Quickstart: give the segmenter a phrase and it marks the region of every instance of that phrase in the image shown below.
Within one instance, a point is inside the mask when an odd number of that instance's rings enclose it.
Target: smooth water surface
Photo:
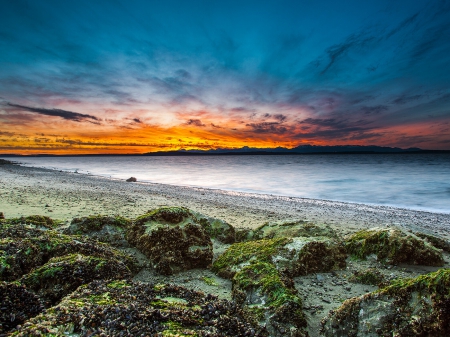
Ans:
[[[310,155],[242,156],[238,155],[216,156],[184,156],[180,157],[166,156],[157,157],[149,156],[63,157],[21,157],[18,161],[26,165],[97,175],[122,179],[136,177],[138,181],[210,188],[247,192],[342,201],[393,206],[450,213],[450,154],[384,154],[368,155],[341,154],[339,155]]]

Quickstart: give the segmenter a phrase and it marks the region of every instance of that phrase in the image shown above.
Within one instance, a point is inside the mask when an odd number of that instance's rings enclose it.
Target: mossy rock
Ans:
[[[110,246],[83,236],[73,236],[61,234],[52,230],[42,230],[21,225],[11,225],[3,228],[0,232],[0,280],[9,281],[15,280],[28,273],[34,268],[44,265],[52,258],[76,253],[85,255],[117,260],[122,262],[135,274],[138,270],[136,259]]]
[[[220,256],[216,260],[213,264],[212,270],[220,276],[227,278],[232,278],[234,274],[253,261],[266,262],[272,263],[280,270],[287,271],[290,275],[295,276],[305,275],[310,273],[323,272],[344,268],[346,264],[345,260],[347,256],[344,248],[342,244],[331,239],[324,237],[304,238],[306,237],[290,238],[281,237],[281,238],[259,240],[233,244]]]
[[[57,223],[51,218],[47,216],[37,215],[33,215],[25,217],[15,218],[4,219],[3,224],[4,225],[16,225],[20,224],[25,225],[31,225],[40,228],[40,227],[50,229],[52,229],[57,226]]]
[[[114,216],[92,215],[93,216],[78,218],[74,218],[71,222],[70,226],[63,232],[66,234],[72,234],[85,235],[101,242],[107,243],[114,246],[127,248],[129,245],[125,238],[127,229],[131,223],[131,220],[120,216]]]
[[[353,336],[357,337],[364,336],[450,336],[450,269],[442,269],[435,272],[423,275],[413,279],[400,279],[393,282],[390,286],[357,298],[353,298],[346,301],[336,310],[331,312],[322,322],[322,335],[327,336]]]
[[[403,263],[419,265],[443,266],[444,262],[442,252],[416,236],[405,233],[398,229],[373,228],[371,229],[360,231],[350,236],[346,241],[346,248],[349,254],[357,258],[364,259],[368,256],[374,254],[379,261],[383,261],[389,264],[396,264]]]
[[[130,227],[127,233],[127,239],[129,243],[135,246],[144,254],[149,258],[157,272],[164,275],[170,275],[178,272],[196,268],[204,268],[210,265],[213,257],[212,242],[210,237],[204,227],[196,222],[195,216],[188,209],[180,207],[164,207],[148,213],[136,219]]]
[[[108,259],[77,254],[65,255],[67,256],[53,258],[44,265],[38,268],[21,278],[20,282],[25,285],[42,299],[47,307],[55,304],[60,301],[63,297],[71,293],[81,285],[89,283],[93,280],[100,279],[128,278],[131,277],[131,272],[123,262],[113,259]]]
[[[194,218],[197,223],[201,224],[211,238],[219,241],[226,244],[233,244],[236,240],[236,233],[235,228],[223,220],[207,216],[197,212],[192,212]]]
[[[425,240],[429,243],[436,248],[440,249],[448,253],[450,253],[450,243],[449,241],[431,234],[418,232],[414,234],[416,235],[416,236]]]
[[[351,282],[375,286],[382,285],[384,285],[385,281],[385,278],[383,274],[376,269],[374,268],[369,268],[367,269],[355,272],[348,280]]]
[[[254,237],[257,239],[268,239],[286,237],[290,238],[297,237],[326,237],[334,239],[338,239],[337,232],[327,225],[320,225],[301,220],[295,221],[283,221],[269,222],[261,226],[255,230]]]
[[[258,239],[255,236],[255,231],[251,229],[247,228],[238,228],[240,229],[236,229],[235,236],[235,242],[245,242],[254,240]]]
[[[34,294],[26,289],[26,287],[17,283],[12,283],[0,282],[0,336],[7,332],[26,321],[26,320],[35,316],[44,310],[44,308],[39,298]]]
[[[61,336],[73,335],[80,336],[94,335],[99,336],[249,336],[268,336],[264,331],[257,331],[258,327],[248,321],[244,312],[233,303],[225,300],[220,300],[214,296],[205,294],[174,285],[157,285],[140,283],[129,281],[94,281],[87,285],[80,287],[72,294],[64,298],[62,302],[23,324],[22,328],[13,332],[11,336],[28,336],[32,335]]]
[[[292,280],[283,276],[272,263],[253,261],[251,264],[244,267],[233,276],[233,283],[232,294],[235,301],[251,314],[261,327],[268,331],[270,336],[300,336],[305,335],[306,321],[302,308],[302,302],[293,286]]]

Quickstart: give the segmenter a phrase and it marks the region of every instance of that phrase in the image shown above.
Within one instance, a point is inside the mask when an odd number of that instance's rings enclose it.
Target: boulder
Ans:
[[[34,294],[26,289],[24,285],[13,283],[0,282],[0,297],[1,301],[0,316],[0,335],[5,336],[4,334],[29,319],[37,315],[44,310],[44,308],[39,298]]]
[[[232,278],[236,272],[253,261],[268,262],[274,264],[278,270],[288,272],[292,277],[297,276],[306,275],[311,273],[326,272],[338,269],[345,268],[346,264],[345,260],[347,256],[344,247],[341,243],[325,237],[319,237],[309,238],[305,237],[289,238],[282,237],[280,238],[259,240],[232,244],[214,263],[212,269],[221,276],[227,278]]]
[[[390,264],[396,264],[403,263],[419,265],[442,266],[444,263],[442,252],[415,235],[408,234],[398,229],[392,228],[371,228],[373,229],[363,230],[353,234],[346,241],[346,246],[347,252],[357,258],[364,259],[371,255],[375,255],[378,260]]]
[[[384,285],[386,281],[384,276],[380,271],[375,268],[368,268],[368,269],[357,271],[348,279],[349,281],[350,282],[363,284],[375,286]]]
[[[197,220],[193,213],[187,209],[182,207],[162,207],[137,218],[130,227],[127,233],[127,240],[149,258],[153,266],[158,273],[165,275],[170,275],[178,272],[196,268],[205,268],[211,264],[213,256],[212,241],[207,231]]]
[[[302,302],[298,295],[293,282],[289,278],[284,276],[271,263],[254,261],[236,273],[233,279],[232,295],[234,300],[248,312],[259,325],[263,329],[267,330],[270,336],[274,337],[279,336],[306,336],[306,320],[302,308]]]
[[[203,227],[211,238],[219,241],[226,244],[233,244],[236,240],[236,232],[233,226],[224,221],[223,220],[207,216],[197,212],[191,211],[193,221],[198,223],[203,226]]]
[[[131,177],[127,179],[126,178],[126,182],[137,182],[137,179],[135,177]]]
[[[4,213],[2,212],[0,212],[0,218],[1,220],[5,219]]]
[[[267,336],[266,332],[257,330],[257,326],[249,320],[243,310],[231,302],[209,295],[173,285],[158,285],[128,281],[94,281],[84,287],[80,287],[70,295],[64,298],[60,304],[25,322],[21,328],[13,332],[15,336],[95,336],[109,336],[113,337],[128,336]]]
[[[119,216],[113,216],[91,215],[93,216],[78,218],[74,218],[71,222],[70,226],[64,230],[64,234],[70,234],[85,235],[101,242],[107,243],[113,246],[126,248],[130,246],[126,240],[126,231],[131,222],[129,219]]]
[[[53,229],[57,224],[53,219],[47,216],[35,215],[31,215],[31,216],[16,218],[5,219],[5,220],[4,224],[13,225],[17,225],[19,224],[32,226],[43,229]]]
[[[20,283],[26,285],[28,289],[37,294],[43,301],[46,307],[57,304],[62,298],[75,290],[80,286],[97,279],[122,279],[131,277],[131,272],[123,262],[110,258],[109,259],[90,256],[86,256],[79,254],[72,254],[64,256],[50,259],[46,264],[34,270],[20,279]]]
[[[301,220],[289,221],[284,220],[284,221],[269,222],[261,226],[255,230],[254,237],[256,239],[270,239],[274,238],[287,237],[291,238],[296,237],[326,237],[334,239],[338,239],[337,233],[329,225],[321,225],[315,224]]]
[[[52,230],[43,230],[21,225],[13,225],[9,224],[0,226],[0,280],[9,281],[13,281],[28,273],[33,269],[43,265],[53,258],[76,253],[91,256],[109,259],[110,258],[121,261],[134,273],[138,272],[137,262],[134,258],[110,246],[83,236],[77,236],[65,235]]]
[[[429,243],[436,248],[440,249],[448,253],[450,253],[450,242],[447,240],[437,236],[427,233],[416,232],[415,235],[418,237],[423,239]]]
[[[423,275],[413,279],[400,279],[395,281],[389,286],[378,291],[347,300],[336,310],[331,312],[322,322],[322,335],[328,337],[353,336],[357,337],[374,336],[450,336],[450,269],[442,269],[435,272]]]

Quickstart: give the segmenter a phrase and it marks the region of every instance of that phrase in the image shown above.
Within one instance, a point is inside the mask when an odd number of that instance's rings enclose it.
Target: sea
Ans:
[[[313,155],[226,155],[204,156],[124,156],[20,157],[13,159],[27,166],[39,167],[117,179],[137,178],[138,182],[144,182],[218,189],[229,191],[307,198],[390,206],[450,214],[450,153],[428,154],[335,154]]]

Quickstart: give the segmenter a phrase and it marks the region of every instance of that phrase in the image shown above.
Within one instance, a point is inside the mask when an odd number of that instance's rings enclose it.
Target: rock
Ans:
[[[266,262],[260,262],[254,261],[234,274],[232,292],[233,299],[249,313],[262,329],[267,330],[270,336],[275,337],[280,336],[306,336],[306,320],[302,308],[302,303],[292,282],[281,275],[274,265]]]
[[[291,238],[296,237],[326,237],[336,239],[338,239],[338,235],[330,226],[326,225],[319,225],[306,222],[302,220],[292,221],[287,221],[283,221],[269,222],[260,227],[255,230],[254,237],[256,239],[264,239],[262,238],[270,239],[274,238],[287,237]]]
[[[431,234],[417,232],[417,233],[414,234],[420,238],[424,239],[429,243],[435,247],[444,251],[448,253],[450,253],[450,242],[444,239]]]
[[[47,310],[40,315],[27,321],[21,328],[14,332],[14,336],[33,336],[37,335],[54,336],[109,336],[113,337],[128,336],[267,336],[266,331],[258,331],[257,326],[250,321],[244,311],[233,303],[225,300],[220,300],[216,297],[174,285],[148,284],[129,281],[93,281],[85,287],[81,287],[67,297],[58,305]]]
[[[60,301],[63,297],[68,295],[80,286],[97,279],[122,279],[131,277],[131,273],[124,263],[118,260],[111,258],[102,258],[77,254],[63,256],[50,259],[46,264],[34,270],[20,279],[21,283],[34,292],[44,301],[46,307],[54,305]]]
[[[5,219],[4,213],[2,212],[0,212],[0,219]]]
[[[43,265],[53,258],[75,253],[107,259],[114,259],[122,262],[135,274],[138,270],[136,259],[110,246],[83,236],[75,236],[65,235],[49,229],[43,230],[22,225],[1,224],[0,229],[0,280],[9,281],[13,281],[28,273],[33,269]]]
[[[236,229],[235,238],[235,242],[244,242],[248,241],[255,240],[254,234],[255,236],[255,231],[251,229],[247,228],[238,228],[240,229]]]
[[[360,231],[350,236],[346,241],[346,248],[348,253],[358,258],[363,259],[372,254],[377,255],[377,260],[392,264],[406,263],[419,265],[442,266],[444,263],[442,252],[432,246],[421,239],[414,235],[408,234],[398,229],[392,228],[373,228],[366,230]]]
[[[450,322],[448,318],[450,314],[450,269],[442,269],[435,272],[423,275],[413,279],[400,279],[393,282],[390,286],[378,291],[345,301],[337,310],[333,311],[323,320],[321,333],[326,337],[337,336],[400,336],[450,336]]]
[[[223,277],[232,279],[233,299],[252,315],[261,327],[267,330],[270,336],[306,336],[306,323],[302,308],[302,303],[297,294],[292,277],[317,272],[325,272],[345,267],[346,252],[342,244],[329,238],[323,237],[297,237],[293,238],[279,237],[281,238],[265,239],[232,244],[214,263],[211,270]]]
[[[185,208],[179,207],[162,207],[137,218],[130,227],[127,233],[127,240],[149,258],[157,272],[164,275],[171,275],[171,274],[195,268],[204,268],[211,264],[213,256],[212,242],[210,236],[202,225],[197,223],[195,217],[192,212]]]
[[[312,273],[327,272],[337,269],[345,268],[346,264],[346,254],[345,249],[342,244],[331,239],[323,237],[305,238],[306,237],[288,238],[266,239],[233,244],[214,262],[212,269],[221,276],[227,278],[232,278],[237,271],[252,261],[268,262],[274,264],[278,270],[282,270],[287,272],[294,277]]]
[[[35,316],[44,310],[40,300],[36,295],[28,291],[25,286],[19,284],[13,283],[0,282],[0,334],[2,335],[7,332],[26,321],[26,320]]]
[[[111,216],[93,215],[93,216],[78,218],[74,218],[68,228],[64,230],[64,234],[70,234],[85,235],[101,242],[107,243],[116,247],[128,248],[129,245],[126,239],[126,231],[131,223],[131,220],[120,216]]]
[[[384,285],[385,279],[384,275],[380,273],[377,269],[373,268],[369,268],[361,271],[356,271],[349,279],[350,282],[363,284],[376,286],[380,285]]]
[[[137,182],[137,179],[135,177],[131,177],[126,180],[128,182]]]
[[[211,238],[219,241],[226,244],[230,244],[236,242],[236,233],[234,227],[224,221],[220,219],[209,217],[198,212],[190,211],[192,215],[192,221],[198,223],[203,226],[203,227]]]
[[[12,225],[22,224],[23,225],[30,225],[43,229],[53,229],[57,224],[51,218],[47,216],[37,215],[31,215],[31,216],[16,218],[5,219],[7,224]]]

